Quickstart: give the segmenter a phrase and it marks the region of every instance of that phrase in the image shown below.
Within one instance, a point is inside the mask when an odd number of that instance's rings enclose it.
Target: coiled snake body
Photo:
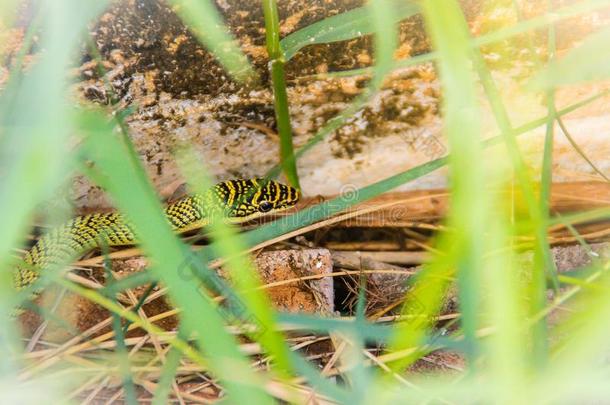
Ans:
[[[173,230],[178,233],[200,228],[207,224],[212,215],[224,215],[232,222],[244,222],[270,212],[277,212],[295,205],[299,198],[299,192],[291,187],[274,181],[261,179],[248,179],[246,180],[231,180],[219,183],[206,192],[186,197],[166,206],[165,215]],[[15,289],[20,290],[32,284],[39,276],[39,270],[54,264],[63,264],[102,244],[109,246],[131,245],[137,243],[133,226],[129,220],[118,212],[96,213],[77,217],[61,226],[54,228],[40,239],[24,256],[23,260],[28,266],[21,266],[15,271],[14,282]]]

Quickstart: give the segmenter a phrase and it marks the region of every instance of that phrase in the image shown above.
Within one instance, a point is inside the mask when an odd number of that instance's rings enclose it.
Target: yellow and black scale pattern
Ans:
[[[165,215],[173,230],[178,233],[200,228],[206,225],[212,216],[221,215],[233,222],[244,222],[271,212],[277,212],[295,205],[299,199],[299,193],[295,188],[270,180],[252,178],[232,180],[219,183],[206,192],[186,197],[166,206]],[[14,288],[20,290],[30,285],[38,278],[40,270],[51,265],[66,263],[103,243],[110,246],[132,245],[137,243],[134,229],[129,220],[118,212],[96,213],[77,217],[66,223],[49,231],[25,254],[23,260],[29,266],[17,268],[14,278]]]

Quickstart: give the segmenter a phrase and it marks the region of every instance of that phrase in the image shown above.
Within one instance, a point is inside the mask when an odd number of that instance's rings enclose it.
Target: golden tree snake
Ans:
[[[218,183],[204,193],[197,193],[183,198],[166,206],[164,212],[166,218],[174,232],[181,233],[207,226],[212,215],[221,215],[234,223],[245,222],[269,213],[275,213],[294,206],[298,201],[300,196],[297,189],[272,180],[253,178],[230,180]],[[76,217],[60,226],[53,228],[38,240],[25,254],[23,258],[24,265],[18,266],[14,274],[14,286],[16,290],[21,290],[29,286],[37,280],[42,269],[59,264],[65,264],[91,250],[102,245],[111,246],[121,246],[137,244],[136,232],[132,223],[122,214],[117,211],[107,213],[95,213]]]

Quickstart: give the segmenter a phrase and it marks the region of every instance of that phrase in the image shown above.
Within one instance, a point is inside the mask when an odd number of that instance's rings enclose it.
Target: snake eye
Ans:
[[[264,213],[268,212],[273,208],[272,204],[268,201],[261,201],[260,203],[259,201],[259,206],[258,208],[260,212]]]

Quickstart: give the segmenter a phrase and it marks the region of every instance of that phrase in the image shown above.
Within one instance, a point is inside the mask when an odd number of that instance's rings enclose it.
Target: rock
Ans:
[[[333,270],[331,255],[327,249],[310,249],[306,250],[284,250],[263,252],[254,259],[264,283],[280,285],[268,289],[271,299],[278,310],[290,312],[315,312],[327,314],[334,312],[334,294],[332,277],[319,278],[301,281],[297,280],[285,284],[281,282],[310,276],[325,275],[330,275]]]

